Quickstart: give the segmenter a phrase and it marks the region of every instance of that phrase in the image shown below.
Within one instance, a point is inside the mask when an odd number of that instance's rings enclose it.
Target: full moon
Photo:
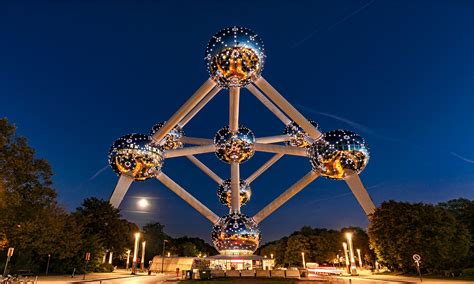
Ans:
[[[138,205],[140,208],[144,208],[148,207],[149,203],[147,199],[143,198],[138,201]]]

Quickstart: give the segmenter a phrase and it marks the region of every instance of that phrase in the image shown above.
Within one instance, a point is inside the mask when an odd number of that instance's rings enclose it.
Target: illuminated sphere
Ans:
[[[231,206],[231,180],[227,179],[218,187],[217,194],[219,198],[219,201],[224,205],[230,208]],[[243,180],[241,178],[240,183],[240,193],[239,191],[240,198],[240,202],[241,206],[247,204],[250,199],[251,195],[251,189],[249,185]]]
[[[233,132],[227,127],[220,129],[216,134],[214,138],[214,143],[216,146],[216,154],[219,159],[225,162],[229,163],[233,162],[242,163],[248,160],[253,156],[255,151],[254,149],[255,137],[252,131],[245,127],[240,126],[237,132]]]
[[[205,55],[205,59],[210,76],[220,86],[225,88],[232,87],[242,87],[248,84],[261,75],[265,59],[264,47],[263,42],[257,34],[247,28],[239,27],[231,27],[222,30],[215,34],[208,43]]]
[[[305,131],[295,122],[292,121],[291,123],[286,126],[284,133],[290,136],[290,140],[287,143],[287,145],[303,148],[309,148],[312,144],[305,140],[305,138],[307,135]],[[315,128],[319,128],[319,124],[314,121],[310,120],[309,121]]]
[[[212,240],[215,247],[222,255],[252,255],[253,253],[258,247],[261,236],[257,223],[251,218],[241,213],[231,213],[223,216],[214,226],[212,232]]]
[[[168,132],[168,134],[164,137],[165,141],[166,142],[162,145],[163,149],[167,150],[171,150],[181,148],[183,147],[183,142],[182,144],[181,138],[183,137],[184,133],[181,127],[177,126]],[[152,136],[163,126],[165,122],[159,122],[153,126],[150,132],[150,136]]]
[[[148,135],[140,134],[130,134],[122,137],[115,141],[110,149],[108,158],[109,164],[117,175],[121,175],[123,174],[134,178],[134,180],[139,181],[145,180],[155,176],[154,172],[160,170],[164,162],[163,153],[160,147],[157,147],[150,144],[150,138]]]
[[[326,132],[320,140],[316,141],[310,149],[311,163],[314,170],[318,172],[323,176],[332,179],[342,179],[347,176],[354,174],[359,174],[367,165],[369,158],[369,151],[364,139],[357,134],[346,130],[335,130]]]

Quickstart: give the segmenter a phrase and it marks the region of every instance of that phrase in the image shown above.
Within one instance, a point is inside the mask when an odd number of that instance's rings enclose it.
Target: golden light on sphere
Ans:
[[[347,130],[335,130],[324,133],[322,138],[314,143],[311,147],[309,152],[311,157],[312,168],[326,178],[339,180],[344,178],[353,174],[358,174],[363,171],[367,164],[370,156],[369,151],[364,139],[357,134]]]
[[[215,34],[209,42],[206,51],[205,59],[211,78],[220,86],[225,88],[234,87],[243,87],[259,77],[263,69],[265,57],[263,42],[257,34],[247,28],[239,27],[231,27],[222,30]]]
[[[151,145],[150,137],[148,135],[140,134],[130,134],[122,137],[115,141],[109,151],[109,164],[117,175],[126,175],[131,177],[136,181],[142,181],[154,177],[161,169],[164,160],[162,148]]]
[[[141,208],[147,208],[149,205],[149,203],[147,199],[143,198],[141,198],[138,202],[138,206]]]

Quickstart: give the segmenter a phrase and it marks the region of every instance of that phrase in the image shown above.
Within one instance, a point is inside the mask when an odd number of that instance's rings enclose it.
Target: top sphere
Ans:
[[[109,150],[109,164],[117,175],[121,175],[123,174],[131,177],[138,181],[146,180],[155,176],[155,172],[161,170],[164,161],[162,148],[151,145],[150,142],[150,138],[148,135],[140,134],[128,134],[116,140]]]
[[[263,42],[259,36],[254,32],[246,28],[234,26],[221,30],[212,37],[207,46],[205,54],[205,59],[210,76],[218,85],[225,88],[234,87],[242,87],[248,84],[260,76],[263,69],[265,58],[265,52]]]
[[[359,174],[366,166],[370,157],[368,147],[362,137],[357,134],[347,130],[335,130],[324,133],[322,138],[315,142],[310,149],[311,163],[314,170],[319,172],[323,176],[332,179],[342,179],[353,174]]]

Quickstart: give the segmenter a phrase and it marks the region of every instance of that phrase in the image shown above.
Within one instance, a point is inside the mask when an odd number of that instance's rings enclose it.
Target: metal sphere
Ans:
[[[318,171],[321,175],[330,179],[342,179],[347,176],[354,174],[359,174],[367,165],[369,158],[369,151],[364,139],[357,134],[346,130],[334,130],[324,133],[322,138],[315,142],[310,149],[311,163],[314,171]]]
[[[252,255],[253,253],[258,247],[261,236],[257,223],[251,218],[241,213],[231,213],[223,216],[214,226],[212,232],[212,240],[215,247],[222,255]]]
[[[114,142],[109,151],[108,160],[109,164],[117,175],[126,175],[134,178],[134,180],[139,181],[145,180],[155,176],[155,171],[160,171],[164,160],[162,148],[150,145],[150,138],[148,135],[140,134],[129,134],[120,138]]]
[[[227,179],[218,187],[217,194],[219,198],[219,201],[224,205],[230,208],[231,208],[231,180]],[[252,192],[250,187],[246,182],[246,181],[241,179],[240,182],[240,192],[239,190],[240,202],[241,206],[247,204],[251,197]]]
[[[210,76],[216,81],[218,85],[225,88],[234,87],[242,87],[248,84],[260,76],[263,69],[265,58],[265,54],[263,42],[259,36],[254,32],[246,28],[233,26],[222,30],[215,34],[210,40],[207,46],[205,54],[205,59]]]
[[[305,148],[309,148],[312,144],[308,142],[305,138],[307,135],[306,133],[296,122],[292,121],[291,123],[287,125],[284,131],[284,133],[290,136],[290,140],[286,144],[295,147]],[[319,124],[315,121],[309,120],[309,121],[315,128],[319,128]]]
[[[183,147],[183,144],[181,140],[184,134],[184,132],[181,127],[177,126],[168,132],[164,138],[166,142],[162,145],[163,149],[167,150],[171,150],[181,148]],[[155,124],[150,131],[150,136],[152,136],[166,123],[164,122],[160,122],[156,124]]]
[[[245,127],[240,126],[237,132],[233,132],[227,127],[220,129],[216,134],[214,138],[214,143],[216,146],[216,154],[219,159],[225,162],[229,163],[233,162],[242,163],[248,160],[253,156],[255,151],[253,146],[255,142],[255,137],[252,131]]]

